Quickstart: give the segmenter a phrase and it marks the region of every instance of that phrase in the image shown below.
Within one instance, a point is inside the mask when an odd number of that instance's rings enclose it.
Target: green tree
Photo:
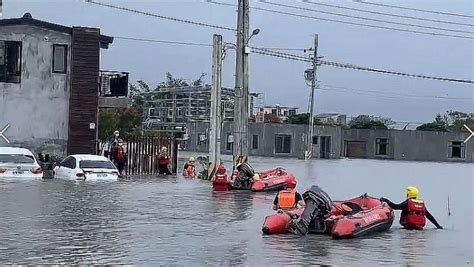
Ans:
[[[349,126],[353,129],[387,129],[394,123],[390,119],[386,118],[379,117],[367,115],[359,115],[350,121]]]
[[[99,128],[98,126],[99,138],[101,140],[105,140],[112,135],[115,130],[119,130],[122,136],[126,138],[128,135],[135,134],[139,133],[141,129],[141,123],[142,121],[140,115],[132,108],[127,108],[123,109],[115,109],[101,110],[99,113]]]
[[[433,121],[433,122],[423,124],[417,127],[416,130],[427,131],[455,131],[453,132],[462,131],[467,131],[463,126],[465,124],[471,128],[474,124],[474,113],[468,113],[457,111],[450,110],[446,112],[442,115],[438,113]]]
[[[302,113],[294,115],[288,117],[288,121],[286,121],[290,124],[301,124],[308,125],[310,116],[309,113]],[[315,117],[314,120],[314,125],[320,125],[322,124],[320,120],[319,119]]]

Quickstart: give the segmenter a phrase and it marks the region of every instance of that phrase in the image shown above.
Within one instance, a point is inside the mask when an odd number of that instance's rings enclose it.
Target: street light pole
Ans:
[[[316,87],[317,73],[317,62],[318,56],[317,52],[318,48],[318,36],[319,35],[315,34],[314,41],[313,55],[312,62],[312,73],[311,86],[310,99],[309,122],[307,136],[307,149],[305,153],[305,160],[309,160],[312,158],[313,146],[314,124],[314,96]]]
[[[238,25],[237,30],[236,58],[235,87],[234,122],[234,139],[233,154],[234,158],[233,162],[235,167],[238,163],[246,162],[248,155],[248,130],[249,108],[248,59],[249,49],[247,45],[249,40],[249,0],[238,0],[238,17],[237,21]],[[258,31],[254,32],[254,34],[258,34]]]

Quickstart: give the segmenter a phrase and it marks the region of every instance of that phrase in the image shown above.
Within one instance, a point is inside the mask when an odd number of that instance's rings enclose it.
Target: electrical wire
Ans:
[[[196,46],[207,47],[211,47],[214,45],[210,44],[203,43],[183,42],[176,41],[162,40],[151,39],[139,38],[130,37],[118,36],[114,36],[114,39],[118,39],[134,41],[152,42],[155,43],[172,44],[181,45]]]
[[[334,19],[317,17],[316,16],[312,16],[276,10],[259,7],[252,6],[249,8],[256,10],[278,14],[296,17],[309,19],[316,20],[333,22],[350,25],[357,26],[380,29],[396,31],[403,32],[407,32],[427,35],[448,37],[466,39],[470,39],[470,40],[474,39],[473,37],[462,35],[448,34],[444,33],[428,32],[415,30],[395,28],[394,27],[375,25],[360,23]],[[238,5],[219,2],[212,0],[207,0],[208,3],[225,6],[230,6],[235,7]]]
[[[353,2],[364,4],[377,6],[393,8],[406,10],[422,12],[427,13],[442,15],[469,18],[474,18],[474,16],[470,15],[446,12],[429,10],[423,9],[414,8],[401,6],[392,5],[379,3],[367,2],[363,0],[356,0]]]
[[[455,97],[441,96],[418,95],[398,93],[375,90],[369,89],[350,88],[348,87],[338,86],[322,83],[322,89],[331,90],[336,90],[357,94],[360,92],[366,93],[366,95],[379,96],[394,98],[406,98],[429,99],[444,100],[457,101],[472,101],[471,99]]]
[[[341,9],[354,11],[372,14],[379,15],[388,16],[392,17],[403,18],[415,20],[432,22],[448,24],[454,25],[465,26],[474,26],[474,24],[456,22],[452,21],[440,20],[425,18],[405,15],[382,12],[368,10],[349,7],[330,4],[310,1],[311,0],[303,0],[303,2],[314,5],[329,7]]]
[[[377,22],[405,26],[427,29],[443,31],[447,31],[461,33],[473,34],[474,32],[462,30],[456,30],[445,28],[436,27],[407,23],[398,22],[383,20],[364,17],[358,16],[349,15],[340,13],[325,11],[302,7],[277,3],[268,2],[263,0],[260,0],[260,3],[286,8],[313,12],[325,14],[330,15],[343,17],[356,19]]]
[[[183,19],[167,16],[141,11],[129,8],[118,6],[113,5],[100,2],[93,0],[86,0],[87,3],[89,3],[101,6],[130,12],[143,15],[154,17],[167,20],[189,24],[199,26],[218,29],[230,31],[237,31],[237,30],[229,27],[211,24],[193,21],[191,20]]]
[[[379,69],[368,67],[360,66],[352,64],[341,63],[318,59],[317,62],[318,65],[325,65],[330,66],[361,71],[372,72],[400,76],[433,80],[463,83],[474,84],[474,80],[457,79],[453,78],[439,77],[434,76],[424,75],[394,71]],[[306,62],[312,62],[312,60],[308,58],[287,53],[256,48],[252,46],[252,52],[258,54],[271,56],[281,58],[299,61]]]

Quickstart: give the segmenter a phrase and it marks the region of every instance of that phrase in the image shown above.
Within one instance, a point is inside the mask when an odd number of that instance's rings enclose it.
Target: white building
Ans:
[[[287,120],[289,116],[296,115],[297,113],[298,107],[281,106],[278,104],[275,105],[262,107],[257,114],[256,118],[256,122],[264,122],[264,118],[265,114],[271,114],[276,116],[282,121],[283,121]]]

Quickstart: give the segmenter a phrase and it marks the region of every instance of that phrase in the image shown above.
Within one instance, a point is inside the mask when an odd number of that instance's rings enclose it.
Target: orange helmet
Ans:
[[[295,180],[287,180],[287,188],[292,188],[292,189],[296,187],[296,183],[297,184]]]

